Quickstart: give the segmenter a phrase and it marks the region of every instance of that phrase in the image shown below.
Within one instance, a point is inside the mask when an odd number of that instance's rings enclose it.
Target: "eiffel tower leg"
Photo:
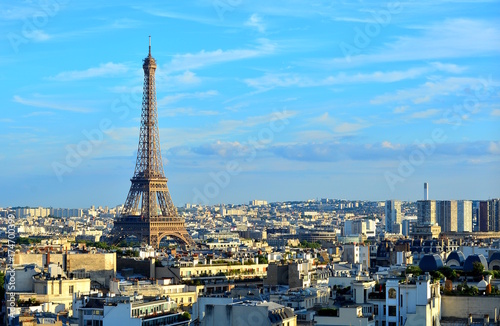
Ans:
[[[159,248],[158,234],[150,234],[149,239],[149,244],[154,248]]]

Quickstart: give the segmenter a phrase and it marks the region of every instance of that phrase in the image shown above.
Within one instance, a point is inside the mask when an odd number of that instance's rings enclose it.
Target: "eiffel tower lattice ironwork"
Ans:
[[[116,242],[126,237],[133,235],[154,247],[158,247],[161,240],[167,236],[173,237],[189,246],[195,244],[186,230],[183,218],[178,216],[177,210],[172,201],[167,185],[167,179],[164,174],[161,153],[158,125],[155,80],[156,61],[151,55],[151,38],[149,44],[149,55],[143,61],[144,79],[141,122],[139,141],[135,171],[131,181],[131,186],[121,214],[115,221],[112,233],[112,242]]]

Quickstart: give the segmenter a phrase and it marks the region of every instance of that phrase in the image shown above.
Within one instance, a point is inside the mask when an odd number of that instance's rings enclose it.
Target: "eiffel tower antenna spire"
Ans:
[[[131,186],[120,217],[115,222],[112,233],[115,241],[128,236],[134,235],[154,247],[158,247],[161,239],[167,236],[173,237],[188,245],[195,244],[184,227],[184,220],[179,216],[171,198],[167,185],[167,179],[164,174],[161,152],[157,113],[155,81],[156,60],[151,56],[151,40],[149,36],[149,55],[143,60],[144,80],[139,140],[135,170],[131,182]]]

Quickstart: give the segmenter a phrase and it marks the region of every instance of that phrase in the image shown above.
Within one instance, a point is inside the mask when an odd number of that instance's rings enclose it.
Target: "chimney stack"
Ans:
[[[428,184],[426,181],[424,184],[424,200],[429,200],[428,193]]]

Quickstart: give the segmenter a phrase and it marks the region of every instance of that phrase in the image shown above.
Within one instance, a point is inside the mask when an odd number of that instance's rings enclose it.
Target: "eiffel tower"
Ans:
[[[134,236],[154,247],[158,248],[161,240],[167,236],[175,238],[187,245],[194,245],[194,242],[186,230],[183,219],[179,216],[170,196],[167,184],[167,179],[164,174],[160,145],[157,115],[157,109],[155,83],[155,71],[157,67],[155,59],[151,55],[151,36],[149,42],[149,55],[143,60],[144,80],[140,134],[135,171],[131,181],[131,186],[121,214],[115,221],[111,241],[115,243],[129,236]]]

